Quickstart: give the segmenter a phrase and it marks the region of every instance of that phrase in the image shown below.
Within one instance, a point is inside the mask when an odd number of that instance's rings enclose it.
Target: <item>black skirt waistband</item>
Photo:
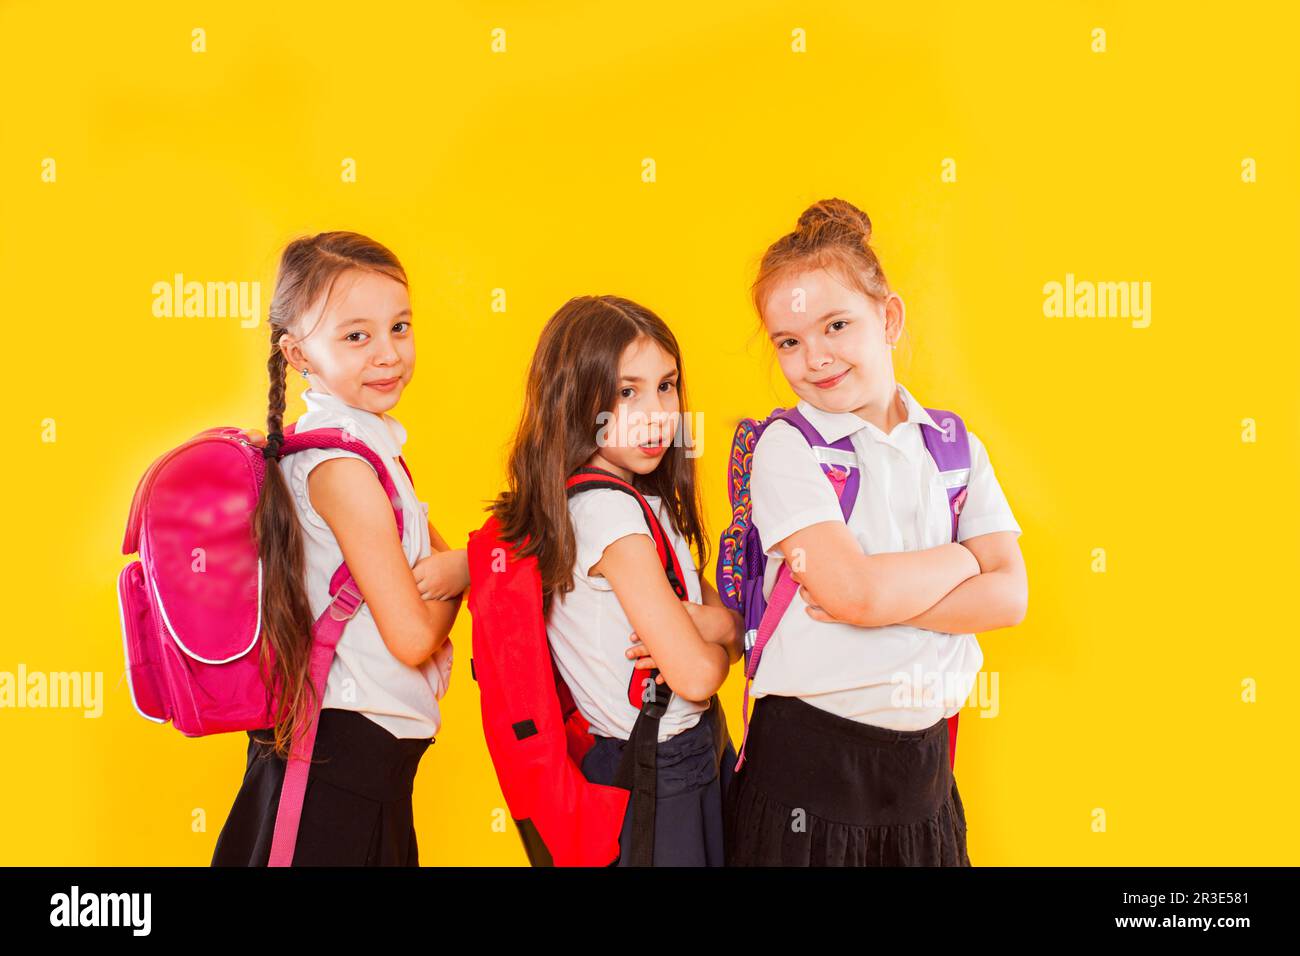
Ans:
[[[435,738],[398,738],[360,712],[327,707],[321,711],[310,771],[310,777],[376,801],[400,800],[410,797],[419,761]],[[256,747],[256,754],[250,753],[250,767],[253,760],[273,759],[285,763],[271,751],[273,734],[267,729],[247,732],[250,739],[250,752]]]
[[[767,708],[770,714],[778,715],[782,721],[793,722],[818,733],[845,736],[854,740],[892,744],[924,741],[947,731],[946,718],[941,718],[929,727],[908,731],[886,728],[842,717],[817,707],[799,698],[774,695],[759,698],[759,702],[768,701]]]
[[[769,798],[795,811],[802,810],[823,819],[856,826],[907,824],[931,818],[949,797],[953,782],[949,756],[946,718],[922,730],[898,731],[846,719],[795,698],[770,695],[756,700],[745,748],[746,761],[740,774],[748,777],[747,784],[760,788]]]

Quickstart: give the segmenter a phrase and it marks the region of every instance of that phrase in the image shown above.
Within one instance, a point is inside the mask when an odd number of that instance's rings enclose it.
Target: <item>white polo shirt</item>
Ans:
[[[363,605],[346,626],[330,669],[322,706],[360,712],[398,738],[433,738],[440,729],[439,699],[447,692],[454,650],[449,639],[420,667],[407,666],[392,655],[380,634],[368,605]],[[403,426],[389,414],[379,415],[349,405],[333,395],[310,389],[303,394],[308,410],[297,422],[298,432],[318,428],[340,428],[364,441],[384,461],[401,498],[403,517],[403,550],[410,566],[432,553],[426,503],[420,501],[398,458],[407,435]],[[279,463],[293,497],[303,533],[306,567],[305,582],[313,618],[318,618],[330,603],[328,583],[344,559],[336,538],[310,501],[306,478],[317,465],[331,458],[350,457],[365,461],[359,454],[341,449],[309,449],[288,456]]]
[[[554,660],[592,734],[628,740],[639,712],[627,698],[635,663],[625,656],[633,629],[607,578],[589,576],[587,572],[599,561],[608,545],[630,534],[651,535],[640,506],[632,496],[614,489],[593,489],[569,497],[568,506],[576,544],[573,590],[565,595],[555,594],[547,620],[547,633]],[[676,553],[690,602],[703,603],[699,577],[689,545],[675,528],[660,496],[643,496],[656,514]],[[658,726],[660,743],[697,724],[709,702],[693,702],[674,694]]]
[[[766,647],[751,692],[756,698],[770,694],[795,697],[842,717],[892,729],[920,730],[958,712],[972,689],[984,657],[974,634],[953,635],[905,625],[870,628],[816,621],[807,614],[805,601],[797,593]],[[797,407],[830,444],[850,434],[862,477],[848,527],[866,554],[924,550],[952,541],[951,512],[936,464],[924,444],[921,428],[941,430],[919,402],[899,383],[908,416],[889,435],[853,413],[829,413],[800,400]],[[752,518],[769,559],[764,580],[764,593],[770,596],[782,559],[778,543],[798,530],[820,522],[845,520],[834,490],[804,437],[790,424],[780,420],[767,427],[755,447],[751,476]],[[967,496],[958,520],[958,541],[997,531],[1021,532],[995,476],[983,443],[968,431],[972,461]]]

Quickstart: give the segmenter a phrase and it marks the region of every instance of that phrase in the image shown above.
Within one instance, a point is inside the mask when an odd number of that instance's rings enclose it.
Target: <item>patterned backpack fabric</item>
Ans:
[[[770,596],[764,597],[763,588],[767,559],[764,546],[752,521],[750,485],[754,449],[763,432],[775,421],[782,420],[796,428],[808,443],[836,493],[846,524],[850,518],[861,482],[860,466],[849,435],[833,443],[828,442],[797,408],[777,409],[763,420],[743,419],[736,428],[728,464],[728,486],[732,515],[730,526],[721,534],[716,573],[717,589],[725,605],[742,614],[745,631],[745,685],[742,709],[744,732],[747,737],[749,692],[765,648],[799,587],[790,574],[788,563],[783,562]],[[963,421],[950,411],[925,409],[944,430],[940,433],[922,425],[923,440],[938,468],[947,493],[952,520],[952,541],[957,541],[958,516],[965,501],[970,469],[969,439]],[[957,714],[949,718],[950,761],[955,763]],[[735,769],[744,765],[744,737]]]

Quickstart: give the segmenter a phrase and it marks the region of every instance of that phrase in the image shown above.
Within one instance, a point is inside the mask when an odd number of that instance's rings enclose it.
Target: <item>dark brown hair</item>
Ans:
[[[751,290],[753,304],[761,317],[763,304],[773,284],[793,271],[823,268],[833,272],[867,296],[879,300],[888,296],[891,290],[876,254],[870,245],[872,226],[867,214],[846,200],[833,198],[819,201],[809,206],[800,216],[795,230],[775,241],[765,252]]]
[[[508,488],[488,508],[498,520],[502,539],[517,547],[519,556],[536,555],[543,586],[544,608],[548,614],[553,594],[572,591],[576,546],[568,509],[565,480],[598,450],[599,415],[614,408],[619,382],[619,363],[625,348],[643,336],[653,340],[672,356],[678,368],[679,428],[684,428],[687,405],[684,370],[678,343],[666,324],[652,311],[627,299],[609,295],[576,297],[563,304],[543,329],[528,375],[521,418],[507,464]],[[673,442],[652,474],[633,476],[633,484],[640,493],[661,496],[677,530],[695,549],[699,568],[706,566],[707,554],[693,460],[684,445]]]
[[[286,758],[317,704],[308,674],[314,620],[304,586],[305,562],[301,532],[292,497],[280,468],[268,463],[254,520],[262,568],[263,589],[261,623],[264,636],[260,660],[264,678],[275,702],[275,751]],[[406,274],[396,257],[385,246],[357,233],[335,231],[291,241],[282,254],[269,313],[271,346],[267,366],[270,381],[267,417],[268,442],[274,442],[283,429],[287,364],[279,345],[280,336],[294,328],[304,313],[323,296],[326,304],[337,277],[352,269],[381,273],[407,286]]]

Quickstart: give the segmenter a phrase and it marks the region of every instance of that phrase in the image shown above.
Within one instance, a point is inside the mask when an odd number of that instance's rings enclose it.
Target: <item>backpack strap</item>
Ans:
[[[314,623],[308,673],[315,695],[307,726],[292,744],[281,789],[268,867],[286,867],[292,865],[322,703],[329,671],[339,642],[348,623],[360,609],[364,599],[345,562],[333,574],[328,588],[333,601]],[[281,447],[279,457],[312,448],[339,448],[359,454],[373,467],[393,507],[399,541],[403,533],[403,516],[401,499],[384,462],[368,445],[340,429],[314,429],[298,433],[294,424],[285,429],[286,440]]]
[[[947,495],[951,517],[951,542],[957,542],[959,516],[966,500],[971,468],[971,457],[967,429],[962,419],[950,410],[926,409],[943,431],[936,431],[923,425],[921,429],[926,448],[934,459]],[[954,766],[959,714],[954,714],[948,720],[950,752],[950,764]]]
[[[830,444],[797,408],[775,412],[769,421],[783,420],[795,427],[806,440],[835,490],[846,525],[853,510],[861,480],[861,473],[850,435]],[[790,573],[788,560],[783,560],[772,592],[762,609],[757,628],[746,633],[747,648],[744,691],[742,702],[742,742],[735,767],[737,771],[743,766],[748,724],[748,704],[751,685],[761,660],[764,649],[800,587]],[[761,581],[750,597],[762,600]],[[756,607],[746,615],[760,613]]]
[[[941,427],[941,432],[922,425],[921,430],[925,446],[935,461],[947,494],[951,515],[952,541],[956,542],[959,515],[965,502],[971,463],[968,435],[963,420],[951,411],[926,408],[928,412]],[[788,562],[783,562],[771,595],[763,609],[761,621],[754,638],[746,669],[746,680],[742,708],[743,734],[741,747],[735,770],[743,765],[748,723],[747,714],[750,687],[765,645],[769,641],[799,587],[789,575]],[[796,408],[773,413],[772,419],[781,418],[798,428],[813,449],[837,492],[846,524],[852,511],[860,479],[856,466],[848,476],[838,476],[832,471],[841,461],[828,453],[832,449],[842,449],[853,455],[850,435],[831,445],[826,444],[820,434]],[[958,719],[956,714],[949,718],[950,763],[954,764]]]
[[[622,851],[631,866],[653,866],[657,777],[657,756],[659,724],[672,698],[672,689],[655,681],[660,671],[637,672],[634,668],[629,687],[629,702],[638,707],[638,714],[615,775],[614,785],[630,791],[628,812],[632,814],[631,844]],[[569,497],[584,491],[601,488],[613,489],[632,495],[639,503],[670,585],[680,601],[689,597],[681,567],[675,552],[653,510],[634,486],[604,469],[583,466],[567,479],[566,490]]]
[[[967,430],[961,418],[949,411],[934,409],[926,409],[943,431],[939,431],[922,426],[922,434],[927,449],[935,462],[947,494],[952,522],[952,541],[957,542],[958,519],[966,498],[966,492],[970,477],[971,457]]]
[[[607,470],[585,466],[577,469],[566,481],[566,493],[570,497],[587,490],[600,489],[609,489],[621,491],[635,498],[640,506],[655,545],[658,557],[665,570],[670,585],[679,599],[686,600],[688,596],[681,568],[675,552],[671,546],[652,508],[634,486]]]
[[[850,434],[832,443],[827,442],[820,433],[797,408],[791,408],[780,414],[779,418],[794,426],[805,438],[822,468],[836,490],[846,524],[852,512],[861,480],[861,472]]]

